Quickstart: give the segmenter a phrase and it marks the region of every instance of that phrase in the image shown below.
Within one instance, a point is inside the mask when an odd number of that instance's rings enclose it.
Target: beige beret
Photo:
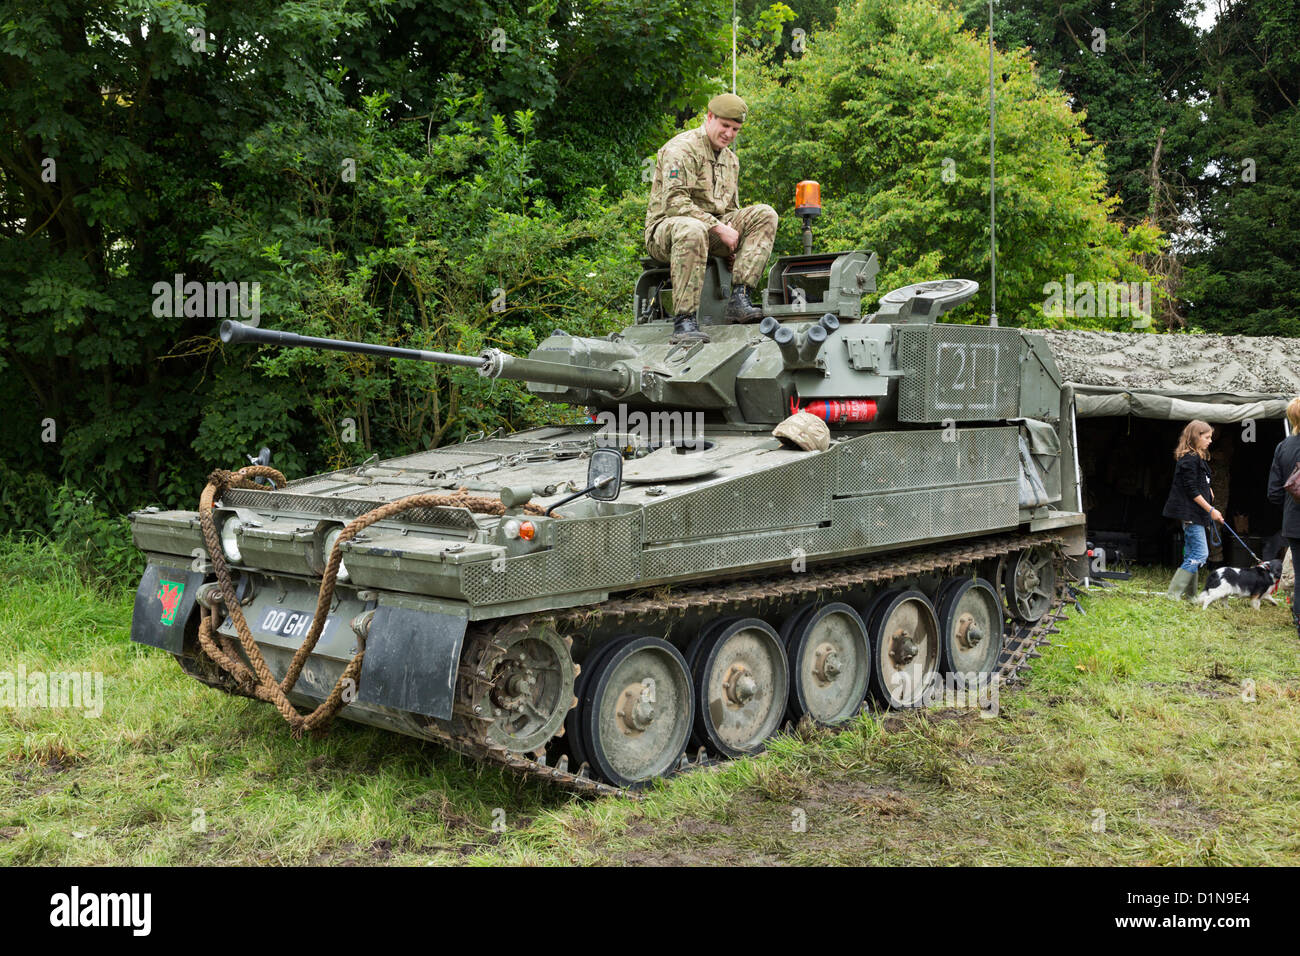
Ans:
[[[736,122],[743,123],[747,110],[745,102],[737,95],[730,93],[724,93],[714,96],[709,102],[707,108],[714,116]]]

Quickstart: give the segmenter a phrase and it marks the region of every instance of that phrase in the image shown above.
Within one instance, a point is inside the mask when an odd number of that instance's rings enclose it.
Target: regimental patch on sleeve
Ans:
[[[679,167],[673,167],[668,170],[667,177],[669,179],[682,179],[681,171]]]

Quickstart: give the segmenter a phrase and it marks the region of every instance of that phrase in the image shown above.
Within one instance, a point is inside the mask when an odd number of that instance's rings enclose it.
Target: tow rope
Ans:
[[[288,483],[282,472],[265,465],[249,465],[236,471],[216,470],[209,477],[198,507],[203,536],[215,574],[222,604],[235,629],[251,670],[240,658],[231,638],[216,633],[215,610],[200,603],[199,642],[206,655],[238,682],[238,692],[273,704],[290,726],[293,738],[300,738],[305,730],[323,733],[344,704],[345,689],[353,691],[346,703],[355,698],[365,653],[366,635],[355,630],[358,650],[345,667],[326,699],[310,713],[302,715],[287,697],[297,681],[324,628],[342,560],[340,545],[376,522],[414,508],[461,507],[477,513],[504,515],[506,506],[498,499],[471,497],[463,487],[450,494],[418,494],[383,504],[347,523],[333,545],[323,576],[311,627],[295,653],[283,680],[276,682],[248,626],[230,574],[213,515],[214,502],[230,488],[267,489],[251,479],[269,478],[277,491]],[[542,515],[542,507],[529,503],[522,508],[527,514]]]

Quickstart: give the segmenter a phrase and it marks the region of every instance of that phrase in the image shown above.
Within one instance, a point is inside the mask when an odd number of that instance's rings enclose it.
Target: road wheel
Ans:
[[[1005,614],[996,590],[991,583],[981,578],[966,578],[953,588],[945,590],[938,611],[941,639],[941,672],[945,674],[990,674],[995,670],[1003,645],[1005,630]]]
[[[872,607],[868,628],[873,644],[872,690],[876,698],[889,707],[897,710],[922,706],[936,678],[940,660],[939,626],[934,609],[928,598],[919,590],[894,589],[881,595]]]
[[[821,725],[836,725],[851,719],[861,709],[870,678],[870,648],[865,623],[853,608],[843,603],[833,603],[801,614],[788,636],[786,645],[791,670],[790,715],[796,721],[807,715]]]
[[[691,729],[694,699],[690,678],[683,655],[669,643],[658,637],[635,637],[621,641],[598,660],[578,706],[583,746],[594,771],[613,785],[631,788],[672,771],[684,752]]]
[[[696,699],[695,735],[717,752],[730,757],[761,751],[767,738],[778,730],[785,715],[789,693],[789,669],[785,650],[775,629],[756,617],[731,622],[724,627],[710,629],[695,656],[693,674]]]

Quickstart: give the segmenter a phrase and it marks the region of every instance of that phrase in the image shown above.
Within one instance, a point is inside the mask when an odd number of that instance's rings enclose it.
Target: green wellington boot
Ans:
[[[1187,594],[1189,587],[1194,587],[1196,583],[1196,573],[1179,568],[1174,575],[1165,596],[1172,600],[1180,600]]]

